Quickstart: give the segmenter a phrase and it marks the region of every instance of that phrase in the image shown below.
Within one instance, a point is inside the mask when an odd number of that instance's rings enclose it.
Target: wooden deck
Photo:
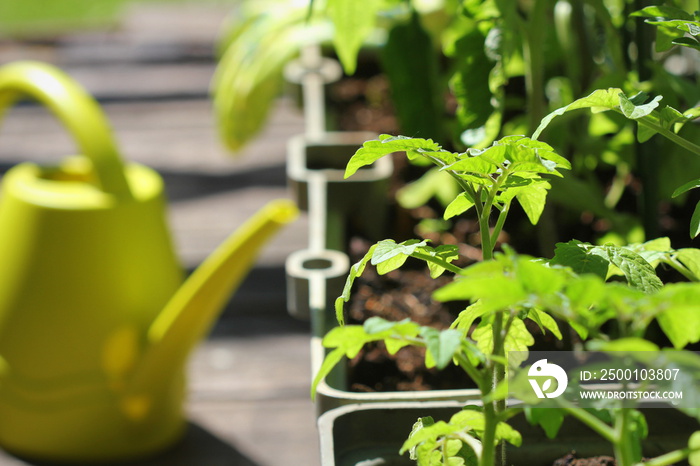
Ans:
[[[100,100],[113,126],[124,158],[151,166],[163,174],[170,203],[170,221],[180,257],[186,268],[193,269],[230,233],[268,200],[288,196],[284,169],[287,138],[303,131],[300,111],[281,98],[265,132],[238,156],[232,158],[218,141],[207,92],[214,67],[213,44],[227,8],[216,2],[156,2],[131,8],[119,28],[109,31],[95,31],[62,37],[53,42],[27,43],[0,41],[0,64],[17,59],[38,59],[57,64],[81,82]],[[185,440],[171,451],[140,465],[245,465],[270,466],[279,464],[313,466],[320,463],[314,410],[308,394],[310,379],[309,326],[286,315],[284,261],[288,254],[307,245],[305,220],[301,219],[286,229],[266,247],[257,264],[216,325],[209,339],[200,345],[189,366],[190,394],[187,409],[191,427]],[[74,145],[61,127],[42,108],[23,106],[13,109],[0,125],[0,169],[25,161],[53,162],[75,151]],[[0,453],[0,466],[36,464]]]

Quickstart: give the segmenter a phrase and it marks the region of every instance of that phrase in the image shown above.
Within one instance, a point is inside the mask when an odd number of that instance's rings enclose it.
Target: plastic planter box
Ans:
[[[414,466],[416,462],[398,454],[401,446],[408,437],[414,422],[420,417],[431,416],[436,420],[447,420],[462,407],[456,402],[397,402],[345,406],[329,411],[318,418],[322,466]],[[553,461],[573,451],[580,457],[586,457],[612,454],[612,446],[584,425],[570,417],[566,418],[556,439],[548,439],[539,427],[532,426],[520,415],[508,422],[523,435],[523,445],[518,448],[508,445],[507,452],[508,465],[551,466]],[[689,435],[699,428],[697,421],[673,409],[643,409],[649,426],[649,437],[643,442],[645,455],[654,456],[686,446]]]

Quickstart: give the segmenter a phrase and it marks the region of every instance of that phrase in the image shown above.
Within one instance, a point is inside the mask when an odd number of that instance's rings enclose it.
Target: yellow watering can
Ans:
[[[223,243],[184,283],[165,221],[162,179],[156,172],[139,164],[122,164],[105,117],[96,102],[68,76],[48,65],[32,62],[17,62],[0,67],[0,113],[20,98],[34,98],[52,110],[74,137],[82,155],[68,158],[59,166],[47,169],[28,162],[14,167],[4,177],[0,202],[0,447],[24,456],[74,463],[123,460],[147,455],[173,444],[184,431],[183,403],[186,389],[184,367],[191,349],[205,336],[234,288],[238,285],[253,262],[258,250],[279,227],[296,217],[297,210],[289,200],[272,201]]]

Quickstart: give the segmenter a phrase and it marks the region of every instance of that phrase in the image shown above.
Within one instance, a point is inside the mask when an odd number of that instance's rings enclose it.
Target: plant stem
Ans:
[[[496,429],[500,418],[500,414],[504,412],[506,407],[505,400],[497,400],[484,402],[484,416],[485,420],[484,433],[482,438],[483,452],[481,466],[493,466],[501,463],[505,460],[504,451],[497,452],[498,443],[496,437]],[[485,390],[482,390],[482,400],[487,400],[490,394],[505,377],[505,366],[492,360],[486,366],[486,372],[488,375],[488,380],[485,384]],[[503,312],[497,312],[494,316],[494,322],[492,323],[493,343],[493,355],[504,357],[503,332]]]
[[[683,264],[679,262],[675,256],[671,256],[666,264],[668,264],[687,279],[692,282],[696,282],[700,281],[700,277],[698,277],[687,269]]]
[[[632,466],[636,463],[631,436],[629,430],[630,417],[628,408],[619,408],[615,414],[615,440],[613,443],[615,458],[618,466]]]
[[[483,450],[480,462],[480,466],[495,466],[496,440],[495,436],[496,432],[496,427],[498,423],[498,419],[495,408],[495,402],[489,402],[484,405],[484,416],[485,420],[484,433],[482,439]],[[482,393],[483,397],[487,395],[487,393]]]
[[[690,448],[685,448],[670,452],[646,461],[643,463],[638,463],[633,466],[670,466],[674,464],[678,463],[684,460],[689,456],[690,452]]]
[[[452,272],[456,274],[461,274],[462,269],[448,262],[431,255],[415,252],[411,254],[412,257],[423,260],[427,262],[430,262]]]
[[[578,419],[610,443],[616,442],[616,437],[615,432],[611,427],[595,416],[584,409],[573,405],[567,402],[559,400],[558,402],[562,409],[567,413]]]
[[[640,124],[649,128],[660,134],[673,142],[694,154],[700,156],[700,146],[697,145],[691,142],[662,126],[654,121],[653,117],[645,116],[645,117],[635,120]]]
[[[491,244],[496,244],[498,238],[502,229],[509,211],[510,205],[510,201],[504,205],[504,207],[500,212],[495,226],[493,231],[491,234]]]
[[[485,381],[483,376],[479,372],[469,361],[466,356],[462,353],[458,353],[454,355],[459,365],[469,376],[476,384],[479,389],[482,393],[490,391],[490,380]]]

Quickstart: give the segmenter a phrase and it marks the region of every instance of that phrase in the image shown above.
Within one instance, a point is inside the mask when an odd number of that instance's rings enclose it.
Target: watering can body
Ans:
[[[119,390],[145,348],[144,332],[179,287],[184,277],[175,257],[163,214],[162,181],[152,170],[134,164],[127,168],[127,179],[134,188],[133,200],[122,201],[82,180],[90,174],[88,165],[75,163],[71,166],[48,170],[33,164],[21,164],[5,175],[0,202],[0,371],[0,445],[23,454],[56,457],[68,457],[98,449],[100,455],[107,454],[104,449],[114,449],[110,457],[125,452],[136,454],[157,447],[156,443],[171,440],[149,438],[152,434],[172,436],[178,432],[184,385],[182,374],[167,374],[160,393],[152,399],[161,406],[150,408],[150,421],[130,419]],[[42,439],[39,451],[35,451],[38,437]],[[133,433],[133,438],[125,437],[120,431]],[[64,432],[68,438],[62,438],[56,432]],[[64,191],[62,196],[56,195],[56,189]],[[128,446],[118,444],[122,438]]]
[[[293,218],[293,209],[287,204],[257,216],[242,235],[234,236],[183,284],[183,273],[174,252],[166,222],[162,178],[154,171],[139,164],[121,164],[95,103],[65,75],[50,67],[32,62],[6,65],[0,69],[0,109],[25,94],[49,106],[74,136],[85,155],[68,158],[56,167],[41,167],[31,163],[20,164],[5,173],[0,200],[0,447],[25,456],[72,463],[123,460],[151,454],[173,443],[184,431],[183,403],[186,390],[184,371],[187,356],[198,340],[203,337],[262,243],[280,226]],[[18,95],[8,98],[8,89]]]

